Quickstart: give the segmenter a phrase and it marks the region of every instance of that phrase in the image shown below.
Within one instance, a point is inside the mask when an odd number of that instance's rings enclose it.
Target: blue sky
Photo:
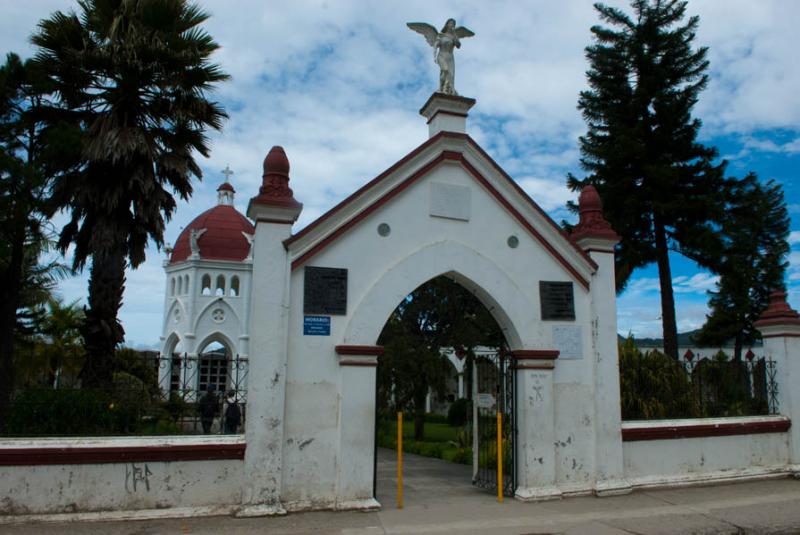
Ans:
[[[590,41],[589,27],[598,22],[590,1],[408,1],[403,2],[208,0],[199,3],[213,15],[206,27],[222,46],[215,59],[233,78],[214,94],[231,115],[222,134],[212,133],[212,157],[200,160],[205,174],[190,202],[181,204],[167,228],[166,240],[174,243],[182,227],[214,203],[222,169],[230,163],[240,211],[258,190],[262,158],[273,144],[284,145],[292,165],[292,187],[305,208],[295,230],[300,229],[428,138],[425,120],[416,113],[435,87],[438,73],[425,40],[405,27],[407,21],[425,21],[440,27],[449,16],[476,32],[457,52],[456,87],[462,95],[477,98],[467,130],[555,220],[569,217],[563,204],[576,196],[564,187],[566,172],[579,173],[577,139],[586,128],[575,106],[587,66],[582,50]],[[787,277],[792,305],[800,309],[800,190],[796,177],[800,164],[800,77],[795,51],[800,49],[800,2],[777,0],[690,0],[688,11],[701,17],[697,44],[710,47],[710,82],[695,111],[703,121],[702,142],[719,147],[720,155],[729,160],[729,174],[741,176],[752,170],[763,179],[773,178],[782,183],[793,220],[791,264]],[[162,266],[164,255],[151,247],[145,265],[130,273],[121,316],[130,346],[155,346],[160,335],[165,281]],[[618,298],[619,331],[643,336],[661,335],[657,271],[653,265],[636,273],[627,291]],[[27,39],[38,20],[55,10],[73,8],[72,0],[0,0],[0,52],[15,51],[24,57],[33,54]],[[672,260],[679,329],[699,328],[706,313],[707,292],[717,279],[676,255]],[[67,300],[85,298],[87,276],[81,275],[62,282],[60,292]],[[610,3],[627,8],[625,0]]]

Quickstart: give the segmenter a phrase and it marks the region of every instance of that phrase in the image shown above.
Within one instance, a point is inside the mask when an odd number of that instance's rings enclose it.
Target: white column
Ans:
[[[282,476],[282,452],[283,446],[285,390],[288,344],[289,285],[290,265],[283,241],[291,235],[291,223],[257,222],[255,231],[253,275],[250,295],[251,299],[250,328],[251,338],[248,376],[247,417],[245,436],[247,445],[244,466],[243,507],[239,514],[243,517],[285,513],[280,501]]]
[[[523,501],[535,501],[559,498],[562,494],[556,485],[555,452],[555,433],[554,424],[555,418],[553,376],[554,361],[559,352],[546,350],[515,350],[512,354],[516,362],[516,387],[515,398],[517,421],[516,465],[517,473],[517,488],[515,497]]]
[[[373,496],[375,441],[375,417],[376,369],[378,356],[384,352],[381,346],[336,346],[341,372],[341,392],[343,393],[340,404],[340,463],[337,469],[337,509],[376,509],[381,505]]]
[[[589,254],[599,267],[591,279],[591,303],[592,325],[592,354],[595,377],[594,385],[595,473],[596,480],[595,491],[598,496],[605,496],[629,493],[632,489],[624,477],[624,465],[621,432],[621,416],[616,298],[613,243],[606,241],[602,247],[588,249]]]
[[[462,373],[464,372],[458,373],[458,399],[461,399],[465,397],[464,392],[464,373]]]
[[[787,304],[785,292],[777,291],[771,294],[769,306],[755,325],[762,334],[764,355],[775,362],[775,376],[778,392],[777,400],[779,413],[790,418],[792,422],[789,432],[789,456],[788,463],[793,471],[800,472],[800,414],[800,315]]]

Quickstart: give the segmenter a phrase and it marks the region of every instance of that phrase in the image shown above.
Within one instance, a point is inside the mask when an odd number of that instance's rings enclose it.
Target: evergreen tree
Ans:
[[[596,26],[590,28],[595,42],[585,49],[590,65],[587,75],[590,88],[581,92],[578,106],[588,126],[587,135],[580,137],[581,163],[588,176],[582,179],[569,175],[568,186],[574,191],[588,184],[595,185],[602,199],[606,217],[622,238],[616,254],[617,291],[622,291],[633,270],[656,262],[659,270],[664,347],[667,354],[677,359],[677,332],[669,253],[675,250],[709,268],[718,250],[719,193],[724,184],[724,163],[715,164],[716,150],[695,141],[702,122],[691,116],[691,111],[707,81],[707,49],[692,47],[699,20],[696,16],[684,21],[687,2],[675,0],[634,0],[632,17],[621,10],[601,4],[594,4],[601,18],[610,27]]]
[[[57,168],[68,169],[74,158],[74,137],[57,122],[48,128],[38,117],[36,112],[42,97],[49,88],[31,61],[24,62],[15,54],[8,54],[6,61],[0,68],[0,282],[0,396],[0,422],[2,420],[15,389],[15,354],[20,339],[30,332],[37,305],[45,302],[56,279],[66,273],[57,262],[40,264],[39,258],[49,245],[45,212],[46,191]]]
[[[91,257],[88,304],[82,334],[87,353],[82,384],[93,387],[110,385],[115,350],[125,336],[117,315],[122,303],[127,264],[135,268],[144,261],[148,240],[163,246],[163,231],[176,206],[173,193],[186,200],[192,194],[192,178],[202,174],[195,155],[209,156],[207,129],[220,129],[226,113],[206,96],[216,84],[229,78],[209,58],[219,45],[201,28],[209,16],[187,0],[78,0],[79,13],[57,12],[41,22],[31,41],[39,48],[35,59],[53,85],[53,101],[47,110],[55,119],[72,121],[83,133],[80,169],[53,182],[53,207],[67,211],[71,219],[62,230],[58,244],[62,250],[74,243],[74,268],[83,268]]]
[[[720,277],[716,291],[711,291],[710,307],[711,311],[704,326],[694,338],[697,343],[703,345],[721,345],[730,340],[734,341],[735,359],[741,359],[742,346],[754,343],[761,336],[753,325],[768,304],[770,292],[783,286],[784,275],[788,263],[786,258],[789,248],[787,241],[790,222],[781,186],[773,181],[761,184],[752,172],[743,179],[732,184],[722,226],[724,252],[720,257],[718,270]]]

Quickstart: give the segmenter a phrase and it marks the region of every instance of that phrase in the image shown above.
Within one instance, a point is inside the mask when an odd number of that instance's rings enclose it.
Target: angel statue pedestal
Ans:
[[[462,133],[466,133],[466,121],[469,111],[475,103],[476,99],[438,92],[434,92],[421,109],[420,114],[427,118],[429,129],[429,137],[432,137],[443,131]]]

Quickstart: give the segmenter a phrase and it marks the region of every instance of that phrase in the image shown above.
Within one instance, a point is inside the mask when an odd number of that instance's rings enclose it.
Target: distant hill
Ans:
[[[699,329],[694,330],[681,333],[678,333],[678,347],[695,347],[697,344],[692,341],[691,337],[698,333]],[[641,347],[663,347],[663,338],[639,338],[634,335],[636,346]],[[626,336],[618,335],[618,339],[621,341],[626,339]],[[733,346],[733,341],[730,341],[722,346]],[[751,345],[754,347],[762,345],[761,342],[757,342]]]

